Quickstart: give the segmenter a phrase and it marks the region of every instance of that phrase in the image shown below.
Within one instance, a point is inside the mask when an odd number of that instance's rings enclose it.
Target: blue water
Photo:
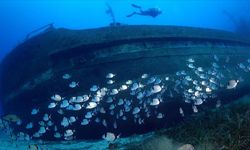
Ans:
[[[155,1],[145,0],[138,1],[132,0],[128,0],[124,1],[120,0],[86,0],[82,1],[78,0],[65,0],[61,1],[57,0],[52,1],[48,0],[38,0],[34,1],[30,0],[0,0],[0,16],[1,20],[0,29],[0,46],[1,50],[0,55],[0,60],[13,48],[23,41],[27,33],[46,24],[53,22],[56,27],[61,27],[73,29],[82,29],[106,26],[110,23],[111,19],[105,12],[106,8],[106,2],[110,4],[115,14],[116,20],[124,24],[132,25],[133,24],[147,24],[170,25],[193,26],[220,29],[231,31],[235,30],[235,25],[224,12],[225,11],[229,12],[236,20],[240,20],[240,18],[250,20],[249,0],[205,0],[201,1],[195,0],[178,0],[174,1],[170,0],[153,0]],[[130,18],[126,18],[126,15],[136,10],[129,5],[133,3],[140,5],[144,8],[155,7],[159,7],[164,12],[156,18],[136,16]]]

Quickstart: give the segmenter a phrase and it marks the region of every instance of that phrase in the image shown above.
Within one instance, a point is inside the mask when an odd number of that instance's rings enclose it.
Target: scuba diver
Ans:
[[[139,9],[139,12],[134,12],[126,16],[128,17],[132,17],[134,15],[149,16],[150,16],[154,18],[161,14],[163,12],[158,8],[150,8],[146,10],[142,10],[142,7],[134,4],[131,4],[132,7]]]

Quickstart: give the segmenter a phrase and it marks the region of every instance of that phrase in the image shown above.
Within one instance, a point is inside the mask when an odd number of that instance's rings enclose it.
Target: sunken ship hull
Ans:
[[[33,108],[40,108],[41,113],[40,116],[41,120],[44,113],[54,113],[52,109],[48,109],[52,95],[59,94],[63,97],[71,97],[90,93],[90,88],[94,85],[98,85],[98,87],[105,87],[110,90],[119,87],[129,80],[131,80],[135,83],[142,83],[147,89],[152,89],[153,85],[149,85],[148,80],[154,76],[159,78],[164,89],[159,97],[161,97],[161,102],[158,106],[151,109],[150,117],[144,120],[143,125],[139,124],[137,118],[130,114],[133,117],[128,117],[128,121],[121,120],[117,122],[118,127],[114,130],[112,117],[107,116],[111,114],[100,114],[99,118],[105,118],[108,124],[107,127],[97,124],[89,127],[79,125],[74,127],[75,130],[84,132],[84,136],[78,132],[75,133],[77,138],[100,138],[104,131],[110,131],[118,133],[122,132],[123,135],[142,132],[157,128],[165,127],[169,126],[182,119],[179,113],[179,109],[181,106],[186,114],[192,114],[195,101],[189,96],[187,90],[195,86],[184,82],[186,76],[190,76],[194,80],[200,81],[199,79],[209,81],[212,77],[216,80],[215,87],[211,93],[207,94],[207,98],[203,98],[203,105],[196,106],[202,110],[204,106],[214,107],[218,101],[219,98],[222,103],[227,103],[234,99],[249,93],[249,87],[250,83],[249,76],[250,63],[247,61],[250,57],[250,41],[240,37],[232,33],[223,31],[188,27],[164,26],[122,26],[118,27],[108,27],[96,29],[80,30],[56,29],[48,31],[29,39],[16,47],[1,63],[0,92],[5,114],[16,114],[27,124],[32,117],[30,113]],[[131,91],[132,84],[126,93],[119,92],[114,99],[119,99],[119,96],[124,98],[133,99],[131,107],[141,103],[136,99],[136,93],[132,94]],[[77,116],[81,121],[87,110],[82,109],[80,112],[67,113],[66,110],[64,115],[72,114]],[[229,90],[227,86],[229,80],[239,80],[237,88]],[[107,80],[106,75],[113,72],[115,75],[113,84],[107,84]],[[110,104],[105,103],[106,97],[98,103],[98,106],[102,106],[109,111]],[[201,67],[205,71],[197,76],[195,72],[195,68],[189,66],[191,62],[196,68]],[[143,110],[144,105],[151,107],[149,103],[140,104],[141,114],[140,118],[147,118],[142,114],[147,112]],[[70,89],[69,85],[71,81],[79,82],[79,86]],[[61,77],[66,73],[72,76],[70,80],[65,80]],[[56,116],[58,127],[62,119]],[[148,74],[148,79],[141,78],[142,74]],[[163,118],[157,116],[160,111],[163,115]],[[215,70],[217,75],[209,75]],[[37,116],[33,121],[40,121]],[[119,107],[116,102],[114,110]],[[190,58],[196,61],[187,62]],[[206,77],[198,76],[205,73]],[[31,134],[31,130],[26,132]]]

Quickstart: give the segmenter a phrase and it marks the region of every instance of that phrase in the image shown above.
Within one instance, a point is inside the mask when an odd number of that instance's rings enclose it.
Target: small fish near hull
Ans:
[[[185,117],[201,111],[203,106],[215,107],[216,100],[220,100],[222,105],[244,95],[249,93],[250,79],[249,81],[250,67],[250,41],[239,37],[231,33],[215,30],[185,27],[165,26],[123,26],[116,28],[102,28],[78,31],[63,29],[58,29],[36,36],[16,47],[1,63],[0,82],[0,94],[6,114],[18,114],[23,123],[40,122],[44,114],[48,114],[44,122],[52,122],[44,135],[38,138],[49,140],[64,140],[65,128],[75,129],[73,136],[65,139],[100,139],[104,133],[110,132],[127,136],[137,133],[143,133],[163,127],[167,127],[179,122]],[[75,116],[76,121],[68,123],[67,116]],[[227,88],[228,82],[237,81],[231,88]],[[37,114],[31,115],[32,109],[40,109]],[[24,128],[24,131],[34,134],[32,129],[28,131]],[[24,57],[19,57],[19,52],[23,52]],[[73,97],[80,97],[81,99],[75,101]],[[52,131],[56,125],[58,131]],[[20,130],[23,125],[15,127]],[[66,121],[61,125],[64,116]],[[22,71],[24,67],[29,71]],[[59,136],[53,137],[56,132]],[[182,113],[178,112],[182,107]],[[77,39],[72,42],[72,38]],[[98,32],[99,37],[95,36]]]

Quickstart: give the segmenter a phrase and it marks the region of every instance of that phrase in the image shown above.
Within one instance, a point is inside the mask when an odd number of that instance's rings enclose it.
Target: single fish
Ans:
[[[106,76],[106,78],[111,79],[111,78],[115,77],[115,74],[111,73],[108,73]]]
[[[50,117],[50,115],[46,114],[44,114],[43,119],[45,121],[49,121]]]
[[[69,104],[68,100],[63,100],[61,104],[60,103],[60,108],[65,108],[69,106]]]
[[[116,141],[114,140],[117,140],[120,136],[121,135],[116,136],[114,133],[108,132],[106,133],[103,135],[102,134],[102,138],[108,142],[112,143]]]
[[[183,118],[184,116],[184,112],[182,108],[180,106],[179,110],[179,114],[180,113]]]
[[[50,119],[47,123],[48,126],[53,126],[54,124]]]
[[[165,116],[161,113],[158,113],[156,118],[161,119]]]
[[[137,83],[133,83],[132,88],[131,86],[131,91],[134,91],[138,89],[139,88],[139,84]]]
[[[156,78],[157,77],[151,77],[147,82],[147,84],[151,84],[155,82]]]
[[[205,90],[207,93],[211,93],[212,92],[212,88],[211,90],[208,86]]]
[[[105,114],[106,112],[104,108],[102,106],[100,109],[100,113]]]
[[[126,85],[122,85],[120,88],[120,90],[127,90],[128,88],[128,86]]]
[[[73,130],[69,129],[67,129],[64,134],[64,137],[68,137],[73,136],[74,132]]]
[[[156,106],[160,104],[160,100],[157,98],[153,98],[150,104],[152,106]]]
[[[203,102],[204,101],[200,98],[195,98],[194,103],[194,105],[201,105]]]
[[[162,88],[160,85],[154,85],[151,90],[151,91],[153,94],[161,92]]]
[[[75,111],[78,111],[82,109],[82,106],[79,104],[75,104],[73,107],[74,112]]]
[[[69,120],[65,117],[64,116],[62,122],[61,120],[61,125],[64,127],[68,127],[69,125]]]
[[[196,61],[192,58],[188,58],[187,61],[190,63],[194,63]]]
[[[88,125],[89,124],[89,120],[87,119],[83,119],[81,123],[81,125]]]
[[[56,94],[52,96],[51,99],[55,101],[61,101],[62,99],[62,97],[58,94]]]
[[[86,108],[87,109],[92,109],[96,107],[97,107],[97,103],[95,102],[89,102]]]
[[[144,79],[148,78],[150,76],[147,74],[142,74],[141,78]]]
[[[198,112],[198,108],[194,105],[192,107],[194,113],[197,113]]]
[[[121,105],[125,104],[124,103],[123,99],[119,99],[118,102],[117,106],[118,105],[121,106]]]
[[[34,109],[36,108],[32,109],[31,114],[31,115],[35,115],[38,114],[39,110],[40,109]]]
[[[53,102],[51,102],[48,106],[49,109],[55,108],[57,105],[57,103]]]
[[[110,95],[117,95],[119,93],[118,89],[112,89],[110,93]]]
[[[72,123],[76,122],[76,120],[77,118],[73,116],[70,116],[69,120],[68,120],[71,125]]]
[[[39,130],[38,133],[42,134],[46,133],[46,128],[42,126],[42,128],[41,126]]]
[[[140,108],[139,107],[135,107],[133,110],[132,114],[134,115],[140,112]]]
[[[66,80],[67,80],[71,78],[71,75],[69,74],[65,74],[61,77]]]
[[[115,83],[116,82],[112,80],[108,80],[107,83],[108,84],[110,85]]]
[[[100,88],[96,85],[93,85],[90,89],[91,92],[95,92]]]
[[[192,64],[188,64],[188,66],[187,64],[188,68],[193,69],[196,67]]]
[[[92,118],[92,112],[88,112],[85,114],[85,118],[88,119]]]
[[[113,124],[114,129],[117,129],[117,122],[115,120]]]
[[[130,85],[134,82],[131,80],[127,80],[126,83],[128,85]]]
[[[114,103],[113,105],[112,103],[109,108],[109,110],[113,110],[115,107]]]
[[[103,126],[106,127],[107,127],[107,122],[104,118],[102,121]]]
[[[236,87],[239,82],[239,80],[231,80],[228,82],[227,89],[232,89],[236,88]]]
[[[30,129],[33,128],[33,123],[31,122],[26,125],[26,129]]]
[[[214,55],[214,58],[218,63],[219,59],[217,55]]]
[[[58,139],[62,137],[62,136],[59,132],[55,132],[54,135],[54,137]]]
[[[216,104],[216,108],[219,108],[221,105],[221,101],[219,100],[217,100]]]
[[[75,88],[79,86],[79,82],[72,81],[69,85],[70,88]]]

